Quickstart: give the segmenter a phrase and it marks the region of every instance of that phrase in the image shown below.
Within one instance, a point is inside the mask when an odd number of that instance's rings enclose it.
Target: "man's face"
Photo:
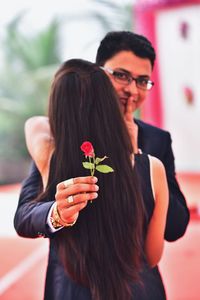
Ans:
[[[115,71],[123,71],[127,72],[135,78],[141,77],[143,78],[150,79],[152,72],[152,68],[150,60],[145,58],[141,58],[135,55],[130,51],[121,51],[111,58],[105,62],[104,67],[109,69],[109,68]],[[106,72],[110,79],[119,97],[123,113],[127,112],[126,111],[126,105],[129,98],[131,99],[133,112],[138,108],[139,108],[144,101],[147,95],[148,91],[137,87],[134,79],[130,84],[126,85],[117,82],[113,75]]]

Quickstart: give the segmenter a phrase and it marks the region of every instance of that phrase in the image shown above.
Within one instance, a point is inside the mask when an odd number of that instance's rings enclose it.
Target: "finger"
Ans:
[[[56,201],[61,202],[65,201],[65,199],[71,196],[73,196],[77,194],[81,194],[84,195],[84,193],[89,193],[96,192],[99,190],[99,186],[95,184],[75,184],[70,186],[66,189],[58,190],[57,189],[55,197]],[[88,199],[84,199],[83,201],[87,200]],[[64,202],[63,206],[65,204]]]
[[[65,200],[68,205],[68,207],[70,207],[74,205],[78,204],[82,202],[86,202],[90,200],[90,201],[96,199],[98,197],[98,193],[94,192],[93,193],[89,193],[77,194],[73,196],[70,196],[67,198]]]
[[[127,121],[132,121],[133,119],[133,114],[132,101],[129,97],[127,102],[126,109],[124,116]]]
[[[87,176],[83,177],[79,177],[71,178],[67,180],[61,182],[57,185],[57,189],[65,189],[74,184],[79,183],[90,183],[88,184],[96,183],[98,181],[97,177],[91,176]]]
[[[74,184],[74,180],[75,179],[71,178],[70,179],[63,181],[64,188],[70,187],[69,186]]]
[[[81,183],[90,183],[88,184],[96,183],[98,180],[98,178],[94,176],[85,176],[83,177],[75,177],[74,180],[74,184]]]
[[[68,197],[62,199],[62,201],[57,201],[57,202],[59,206],[60,210],[72,207],[73,206],[75,206],[79,204],[94,200],[98,197],[98,193],[94,192],[89,192],[91,193],[85,193],[77,194],[73,196],[71,195]]]
[[[69,187],[65,192],[66,196],[67,197],[71,195],[79,194],[83,193],[96,192],[99,190],[99,186],[95,184],[74,184],[74,185]]]

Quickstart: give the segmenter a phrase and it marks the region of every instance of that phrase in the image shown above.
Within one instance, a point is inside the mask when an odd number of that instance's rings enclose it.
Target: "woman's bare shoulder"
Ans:
[[[44,169],[44,166],[48,164],[46,163],[48,162],[53,150],[54,146],[53,140],[51,135],[49,123],[48,118],[44,116],[35,116],[28,119],[25,124],[25,136],[27,147],[29,151],[30,154],[38,167],[40,171]]]
[[[27,131],[32,132],[44,134],[49,134],[50,136],[50,129],[48,117],[44,116],[33,116],[26,120],[25,125],[25,132]]]

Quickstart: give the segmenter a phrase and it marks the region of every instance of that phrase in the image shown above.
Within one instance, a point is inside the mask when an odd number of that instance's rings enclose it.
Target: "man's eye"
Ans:
[[[127,81],[128,77],[128,75],[126,73],[120,72],[115,71],[113,74],[116,78],[122,80]]]
[[[143,86],[147,86],[149,80],[144,78],[138,78],[137,81],[139,85]]]

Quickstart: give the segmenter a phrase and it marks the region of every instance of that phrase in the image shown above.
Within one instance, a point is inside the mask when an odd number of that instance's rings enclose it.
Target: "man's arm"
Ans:
[[[181,191],[178,183],[176,179],[175,168],[175,164],[174,157],[172,149],[172,142],[171,137],[169,132],[163,130],[136,119],[135,121],[139,128],[138,140],[139,146],[145,153],[149,154],[158,158],[162,161],[165,167],[169,190],[169,204],[165,234],[165,239],[168,241],[174,241],[178,239],[183,236],[186,230],[187,226],[189,222],[189,212],[184,195]]]
[[[18,206],[15,214],[14,221],[14,226],[18,234],[23,237],[34,238],[42,236],[47,237],[51,235],[49,228],[47,224],[47,219],[48,213],[54,201],[42,202],[38,202],[32,201],[37,197],[41,183],[41,176],[34,163],[32,163],[31,170],[29,176],[23,183],[19,198]]]
[[[168,141],[166,150],[163,162],[165,166],[167,178],[169,189],[169,206],[168,210],[166,227],[165,232],[165,239],[168,241],[174,241],[178,239],[183,236],[186,230],[187,226],[189,222],[189,212],[184,195],[181,191],[178,183],[176,179],[174,157],[172,149],[172,143],[170,134],[168,132]]]

